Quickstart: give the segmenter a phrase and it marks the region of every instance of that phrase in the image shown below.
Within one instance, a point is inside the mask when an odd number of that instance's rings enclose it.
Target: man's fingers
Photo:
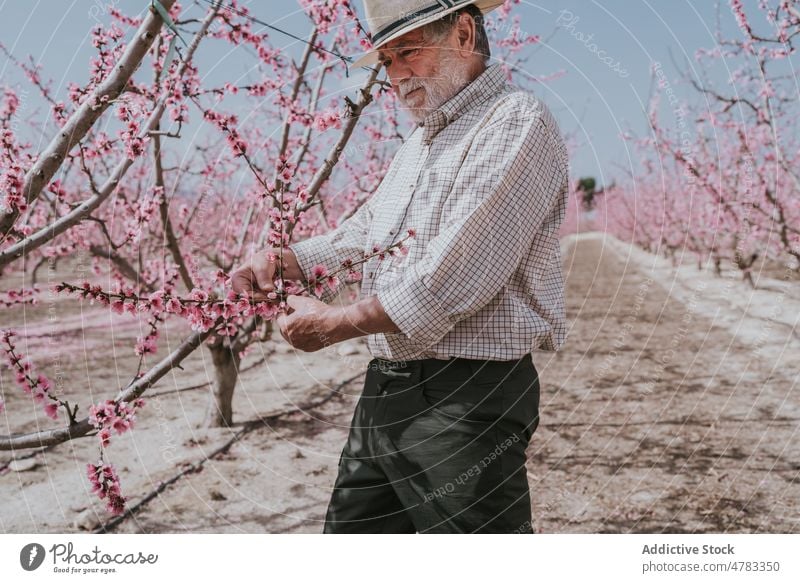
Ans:
[[[276,320],[275,320],[278,326],[280,332],[282,336],[286,341],[291,343],[287,335],[286,328],[286,321],[288,317],[285,313],[282,313],[277,316]]]
[[[249,269],[244,268],[236,271],[231,277],[231,285],[233,290],[238,293],[244,294],[249,296],[254,289],[255,279],[253,275]]]
[[[309,309],[313,311],[319,306],[321,302],[315,298],[309,296],[297,295],[289,295],[287,298],[287,305],[294,309]]]
[[[273,278],[275,266],[273,262],[264,254],[259,253],[251,259],[251,269],[255,277],[258,288],[268,292],[274,290]]]
[[[231,286],[234,291],[256,301],[266,301],[272,299],[268,297],[269,293],[274,292],[274,285],[269,277],[259,279],[258,273],[253,270],[252,266],[246,266],[236,271],[231,277]]]
[[[249,294],[249,298],[253,301],[257,302],[268,301],[272,301],[266,293],[256,290]]]

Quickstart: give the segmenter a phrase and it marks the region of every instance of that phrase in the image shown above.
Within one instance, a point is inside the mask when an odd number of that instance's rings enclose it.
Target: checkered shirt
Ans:
[[[568,195],[568,162],[566,149],[555,119],[547,107],[533,95],[510,84],[499,65],[494,64],[435,111],[430,112],[401,146],[375,193],[350,217],[329,233],[291,244],[301,270],[308,276],[313,266],[322,264],[332,271],[340,268],[345,260],[359,261],[376,246],[382,249],[405,236],[408,229],[416,229],[407,255],[373,259],[361,265],[361,298],[376,294],[388,316],[402,332],[368,335],[368,347],[373,356],[391,360],[457,357],[496,360],[514,360],[536,349],[555,351],[566,341],[564,289],[558,232],[565,215]],[[324,291],[321,299],[329,303],[339,292],[342,286]]]

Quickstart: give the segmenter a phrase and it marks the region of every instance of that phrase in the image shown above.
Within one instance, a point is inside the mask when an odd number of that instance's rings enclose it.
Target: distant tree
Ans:
[[[583,177],[579,179],[576,189],[581,198],[581,200],[584,210],[591,211],[594,207],[594,200],[596,195],[600,194],[602,190],[598,191],[595,177]]]
[[[685,253],[694,254],[699,268],[710,261],[718,275],[724,260],[734,267],[750,285],[755,285],[752,273],[761,259],[779,262],[800,274],[800,151],[798,147],[797,78],[785,70],[795,56],[800,35],[800,3],[796,0],[766,0],[746,9],[741,0],[729,0],[730,10],[741,31],[735,35],[718,34],[713,48],[696,51],[696,64],[687,65],[683,77],[699,98],[672,106],[673,112],[664,117],[662,101],[673,98],[665,75],[659,64],[653,64],[654,91],[649,110],[650,135],[634,141],[643,170],[631,175],[620,188],[609,187],[596,204],[608,232],[673,258]],[[734,82],[713,83],[712,70],[732,71]]]

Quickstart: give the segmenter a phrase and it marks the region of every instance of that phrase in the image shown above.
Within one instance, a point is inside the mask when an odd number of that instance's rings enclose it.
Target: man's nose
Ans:
[[[413,73],[409,67],[407,66],[393,61],[387,68],[387,72],[391,81],[393,89],[397,93],[399,93],[399,84],[413,77]]]

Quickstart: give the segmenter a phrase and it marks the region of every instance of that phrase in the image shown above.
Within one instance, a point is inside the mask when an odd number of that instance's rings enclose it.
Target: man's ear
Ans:
[[[476,27],[473,18],[467,13],[461,13],[458,18],[456,25],[456,39],[460,56],[468,58],[473,56],[476,42]]]

